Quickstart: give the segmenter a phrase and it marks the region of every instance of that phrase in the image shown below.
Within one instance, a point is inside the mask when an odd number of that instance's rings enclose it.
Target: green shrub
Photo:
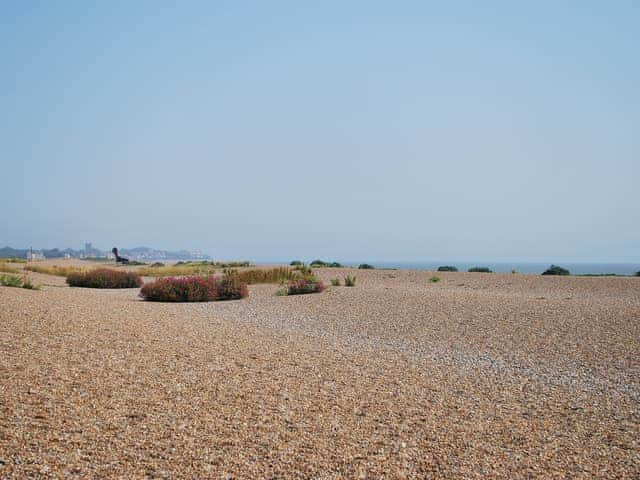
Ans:
[[[639,271],[635,273],[635,276],[640,277],[640,271]]]
[[[468,272],[485,273],[493,273],[492,270],[487,267],[472,267],[468,269]]]
[[[112,289],[121,288],[136,288],[142,286],[142,280],[140,276],[133,272],[121,270],[116,270],[105,268],[100,268],[84,272],[72,273],[68,275],[66,280],[67,284],[73,287],[98,288]]]
[[[286,286],[282,285],[281,285],[276,292],[276,296],[287,296],[288,294],[288,289]]]
[[[428,280],[432,283],[436,283],[441,281],[440,277],[437,276],[433,276]]]
[[[10,287],[22,288],[26,289],[35,290],[40,290],[41,287],[32,283],[27,277],[21,277],[14,275],[0,275],[0,285]]]
[[[559,266],[555,265],[552,264],[549,268],[542,273],[542,275],[561,275],[563,276],[570,275],[570,271],[566,269]]]
[[[287,294],[290,295],[302,294],[315,293],[321,293],[325,288],[324,283],[314,278],[305,278],[303,279],[296,280],[288,283],[287,288]]]
[[[0,275],[0,284],[7,287],[21,287],[23,282],[21,278],[15,275]]]
[[[290,266],[300,266],[304,263],[298,260],[295,260],[290,262]]]
[[[339,286],[341,285],[340,280],[339,278],[334,278],[330,280],[332,286]]]
[[[164,263],[160,262],[155,262],[149,266],[152,268],[156,268],[163,267],[166,265]]]
[[[344,285],[348,287],[354,287],[356,283],[356,277],[354,276],[348,275],[344,277]]]
[[[340,263],[336,262],[325,262],[321,260],[315,259],[317,260],[314,260],[309,264],[313,267],[320,267],[337,268],[341,268],[343,267]]]
[[[376,268],[372,265],[365,263],[358,265],[358,269],[373,269]]]
[[[450,266],[449,265],[445,266],[439,266],[437,270],[439,272],[458,272],[458,268],[454,266]]]

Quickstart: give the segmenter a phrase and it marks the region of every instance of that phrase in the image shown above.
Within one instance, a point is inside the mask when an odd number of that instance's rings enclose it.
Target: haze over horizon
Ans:
[[[640,99],[640,3],[540,2],[526,5],[503,2],[400,3],[324,2],[320,5],[273,2],[240,5],[235,2],[112,2],[100,4],[67,1],[56,3],[19,2],[4,5],[0,20],[0,156],[5,201],[1,205],[0,247],[79,248],[88,240],[99,248],[147,246],[172,250],[201,250],[218,259],[281,260],[303,259],[395,261],[439,260],[639,262]]]

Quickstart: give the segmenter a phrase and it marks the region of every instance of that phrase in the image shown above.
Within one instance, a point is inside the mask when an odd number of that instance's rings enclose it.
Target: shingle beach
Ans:
[[[333,287],[320,294],[275,297],[276,285],[252,285],[247,300],[189,304],[150,303],[140,300],[137,289],[99,290],[66,287],[63,278],[31,273],[30,278],[45,285],[40,292],[0,286],[0,478],[199,478],[250,479],[555,478],[640,478],[640,278],[548,277],[514,274],[438,273],[439,283],[428,282],[433,272],[380,270],[316,269],[324,281],[350,273],[357,275],[356,287]]]

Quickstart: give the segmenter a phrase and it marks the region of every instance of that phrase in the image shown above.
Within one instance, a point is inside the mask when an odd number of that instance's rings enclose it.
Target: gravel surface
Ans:
[[[505,274],[438,273],[441,283],[429,283],[432,272],[329,269],[318,269],[324,280],[350,273],[357,275],[356,287],[335,287],[321,294],[277,297],[274,285],[250,286],[250,297],[240,301],[193,304],[144,303],[137,297],[138,290],[95,290],[66,287],[62,278],[30,273],[29,277],[45,285],[40,292],[0,286],[0,478],[640,478],[640,278],[547,277]]]

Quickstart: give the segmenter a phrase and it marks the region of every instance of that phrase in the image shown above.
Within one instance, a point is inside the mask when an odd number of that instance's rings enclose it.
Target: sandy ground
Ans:
[[[358,271],[355,288],[338,287],[317,295],[275,297],[276,285],[250,286],[250,297],[241,301],[198,304],[162,304],[141,302],[135,290],[68,289],[61,278],[35,274],[29,276],[46,286],[40,292],[0,286],[0,478],[640,478],[640,278],[570,278],[499,274],[439,273],[440,283],[429,283],[432,272]],[[348,270],[318,269],[322,278],[342,277]]]

